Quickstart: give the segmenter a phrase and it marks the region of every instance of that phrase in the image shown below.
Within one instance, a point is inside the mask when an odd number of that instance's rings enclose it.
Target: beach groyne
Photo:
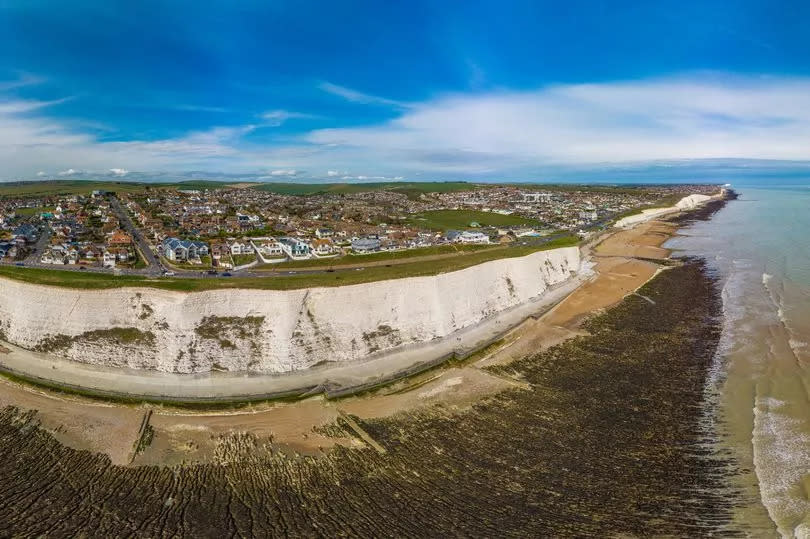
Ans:
[[[144,287],[86,290],[36,285],[0,278],[0,338],[14,345],[60,358],[94,365],[179,373],[239,372],[280,373],[295,371],[333,362],[352,362],[443,339],[486,322],[502,312],[540,299],[550,288],[570,280],[580,268],[580,252],[576,246],[533,253],[524,257],[506,258],[443,274],[344,286],[281,291],[271,290],[226,289],[186,293]]]

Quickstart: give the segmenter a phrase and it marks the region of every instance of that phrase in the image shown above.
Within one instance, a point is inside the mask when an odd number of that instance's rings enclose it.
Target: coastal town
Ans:
[[[315,191],[309,194],[287,193],[276,185],[193,185],[147,186],[137,190],[93,189],[86,193],[4,196],[0,201],[0,257],[3,264],[138,274],[231,276],[239,272],[286,263],[290,265],[320,260],[325,264],[363,262],[364,255],[408,251],[415,255],[434,253],[463,246],[537,244],[564,236],[584,237],[639,209],[667,205],[685,193],[712,194],[718,188],[708,185],[653,186],[634,188],[556,186],[552,189],[536,185],[457,184],[450,188],[404,189],[392,186]]]

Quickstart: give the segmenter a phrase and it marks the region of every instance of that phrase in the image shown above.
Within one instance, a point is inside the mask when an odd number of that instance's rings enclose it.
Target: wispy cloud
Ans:
[[[273,110],[265,112],[260,117],[265,121],[265,125],[276,127],[280,126],[290,119],[310,119],[318,117],[310,114],[284,110]]]
[[[66,102],[73,98],[69,97],[66,97],[64,98],[49,101],[31,100],[23,100],[17,99],[4,101],[0,100],[0,114],[9,115],[26,113],[47,107],[58,105]]]
[[[383,105],[405,108],[409,105],[406,103],[382,97],[364,93],[353,89],[328,82],[322,82],[319,86],[320,89],[326,92],[340,97],[351,102],[364,104]]]
[[[46,81],[46,79],[42,77],[28,73],[20,73],[16,79],[4,81],[0,81],[0,91],[7,91],[23,87],[40,84]]]

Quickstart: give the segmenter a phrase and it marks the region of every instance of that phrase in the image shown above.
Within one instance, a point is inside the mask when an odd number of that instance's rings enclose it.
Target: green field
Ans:
[[[103,182],[79,180],[67,180],[63,181],[43,181],[21,182],[0,183],[0,197],[35,196],[45,196],[79,194],[88,194],[95,190],[100,190],[120,192],[134,192],[143,191],[146,184],[130,182]]]
[[[577,236],[567,236],[538,247],[513,247],[502,249],[487,249],[467,255],[430,261],[366,268],[361,271],[350,270],[341,272],[242,278],[153,278],[138,276],[102,274],[97,273],[0,265],[0,276],[29,283],[83,289],[105,289],[123,287],[150,287],[169,290],[188,292],[228,288],[245,288],[283,290],[316,287],[328,287],[363,283],[391,279],[433,275],[462,269],[493,260],[524,256],[537,251],[576,245],[578,241]]]
[[[407,222],[413,226],[434,230],[445,231],[449,229],[469,229],[472,222],[476,222],[483,226],[518,226],[543,227],[542,223],[536,220],[513,215],[504,215],[496,213],[470,210],[437,210],[415,214],[409,217]]]
[[[410,197],[414,197],[421,193],[448,192],[471,190],[475,189],[477,185],[464,182],[374,182],[370,183],[324,183],[320,184],[278,183],[267,183],[257,184],[256,189],[267,191],[278,194],[293,195],[338,194],[347,194],[385,190],[402,193]]]

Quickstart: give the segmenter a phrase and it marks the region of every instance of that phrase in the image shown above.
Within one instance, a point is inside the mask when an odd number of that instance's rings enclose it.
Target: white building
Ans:
[[[486,244],[490,243],[489,238],[486,234],[479,232],[464,231],[459,234],[456,238],[457,242],[468,244]]]

